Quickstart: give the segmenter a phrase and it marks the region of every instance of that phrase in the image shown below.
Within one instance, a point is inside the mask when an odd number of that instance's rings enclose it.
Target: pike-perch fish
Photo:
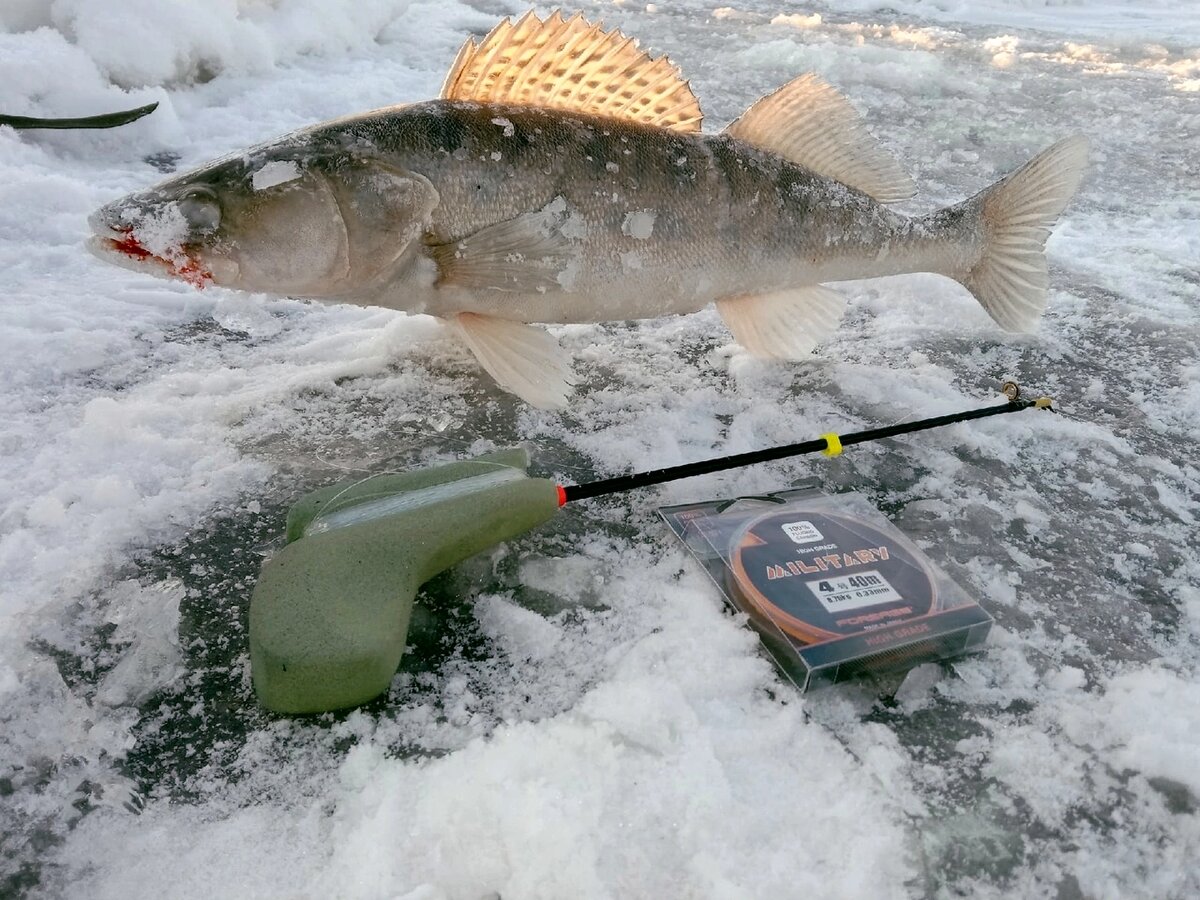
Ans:
[[[688,84],[666,57],[651,57],[621,33],[556,13],[543,20],[531,13],[463,46],[437,99],[389,107],[316,125],[206,165],[109,204],[91,216],[93,250],[113,261],[202,285],[397,309],[445,320],[500,385],[537,407],[563,406],[574,384],[570,359],[540,323],[602,322],[692,313],[713,303],[735,339],[755,356],[801,359],[837,327],[846,302],[827,282],[917,272],[939,273],[963,284],[1004,330],[1029,330],[1047,305],[1046,237],[1079,185],[1088,145],[1081,135],[1058,142],[994,185],[960,203],[920,217],[901,216],[886,205],[913,196],[915,184],[869,134],[848,100],[815,74],[803,75],[757,101],[721,133],[702,133],[700,107]]]

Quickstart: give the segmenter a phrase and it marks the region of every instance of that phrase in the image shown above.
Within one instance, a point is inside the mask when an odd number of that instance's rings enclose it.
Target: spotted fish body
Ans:
[[[311,133],[314,145],[363,142],[389,164],[424,175],[436,187],[440,200],[427,225],[425,242],[452,247],[485,229],[535,211],[548,211],[547,221],[567,234],[568,260],[540,290],[506,289],[501,279],[489,290],[456,289],[451,253],[441,274],[416,260],[380,293],[359,300],[439,316],[474,311],[531,322],[580,322],[628,319],[694,312],[728,295],[784,289],[792,285],[925,269],[922,252],[940,249],[935,230],[895,213],[863,193],[725,135],[683,134],[591,116],[567,116],[542,110],[435,100]],[[903,253],[879,254],[882,246],[903,246]]]
[[[895,213],[886,204],[913,194],[908,177],[871,141],[846,100],[814,76],[804,76],[756,103],[722,134],[701,133],[698,104],[674,71],[585,22],[554,16],[544,22],[532,16],[500,26],[479,47],[467,43],[440,99],[380,110],[321,124],[214,163],[103,208],[92,219],[98,251],[197,282],[432,314],[448,321],[500,384],[539,406],[562,405],[569,391],[570,365],[547,332],[525,323],[599,322],[692,313],[714,302],[737,340],[762,357],[799,358],[837,325],[845,301],[822,283],[925,270],[965,283],[1004,328],[1027,329],[1046,305],[1045,235],[1077,187],[1087,149],[1081,137],[1060,142],[1005,180],[963,203],[915,220]],[[587,65],[635,87],[583,96]]]

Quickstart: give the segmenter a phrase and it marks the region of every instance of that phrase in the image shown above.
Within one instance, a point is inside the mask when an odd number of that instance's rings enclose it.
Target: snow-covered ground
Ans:
[[[1200,895],[1200,452],[1200,7],[1175,0],[858,0],[834,5],[590,2],[581,7],[679,62],[717,129],[758,95],[811,68],[844,90],[921,185],[912,213],[970,195],[1057,138],[1081,131],[1093,140],[1091,172],[1049,244],[1053,292],[1038,335],[1005,336],[959,286],[930,275],[851,284],[845,325],[809,364],[766,364],[737,350],[712,311],[678,319],[555,328],[584,377],[569,413],[535,412],[500,391],[431,319],[194,289],[106,266],[82,249],[90,210],[161,176],[318,119],[435,94],[461,40],[524,7],[508,0],[54,0],[11,0],[0,7],[0,113],[72,116],[162,101],[151,118],[114,132],[0,132],[0,896],[81,897],[756,897],[1186,897]],[[1006,377],[1058,397],[1061,415],[1027,413],[855,449],[842,457],[778,463],[568,507],[552,524],[437,578],[424,591],[411,651],[387,698],[351,714],[287,720],[260,711],[249,687],[245,626],[248,597],[262,557],[278,546],[283,512],[299,493],[355,472],[386,471],[529,440],[540,470],[571,482],[988,403]],[[980,599],[999,622],[985,654],[915,671],[890,703],[855,685],[797,698],[655,517],[658,504],[777,488],[805,476],[865,493]]]

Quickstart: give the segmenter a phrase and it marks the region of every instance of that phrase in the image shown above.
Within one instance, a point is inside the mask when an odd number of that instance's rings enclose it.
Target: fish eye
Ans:
[[[189,227],[194,232],[208,234],[216,231],[220,224],[221,216],[220,205],[213,192],[205,188],[196,188],[189,191],[177,201],[178,209]]]

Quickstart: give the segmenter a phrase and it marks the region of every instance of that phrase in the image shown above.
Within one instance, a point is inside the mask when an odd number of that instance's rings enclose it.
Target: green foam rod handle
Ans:
[[[560,506],[559,489],[553,481],[527,477],[528,455],[518,449],[402,474],[379,476],[323,489],[300,499],[288,516],[287,546],[264,564],[250,604],[249,638],[254,688],[262,705],[281,713],[314,713],[359,705],[387,690],[403,655],[416,589],[429,578],[466,558],[549,520]]]

